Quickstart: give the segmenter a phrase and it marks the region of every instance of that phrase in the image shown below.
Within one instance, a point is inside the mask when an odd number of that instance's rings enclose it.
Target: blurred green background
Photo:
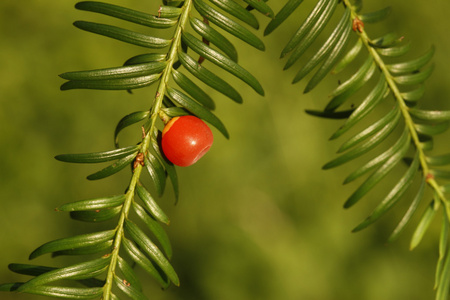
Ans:
[[[294,16],[276,32],[265,39],[266,53],[258,53],[235,39],[240,51],[240,62],[258,78],[265,88],[266,96],[260,97],[245,85],[231,78],[245,99],[243,105],[238,105],[216,93],[217,112],[232,136],[228,142],[215,130],[215,144],[207,156],[194,166],[178,169],[181,186],[181,198],[176,207],[170,185],[160,203],[172,220],[168,230],[174,249],[173,264],[181,279],[181,287],[160,291],[150,279],[146,284],[151,298],[168,300],[183,299],[259,299],[263,300],[286,299],[340,300],[345,299],[432,299],[439,224],[435,224],[420,246],[413,253],[407,249],[413,226],[394,245],[385,243],[409,201],[399,203],[399,208],[376,224],[357,234],[349,233],[375,206],[386,191],[381,187],[349,211],[341,206],[357,185],[341,186],[342,180],[358,165],[352,164],[329,171],[320,170],[323,164],[333,158],[338,147],[345,138],[329,143],[328,138],[341,122],[317,119],[304,114],[306,108],[321,109],[339,77],[330,77],[317,89],[306,95],[302,93],[305,83],[289,84],[300,64],[286,72],[282,71],[283,62],[278,59],[280,50],[316,1],[305,1]],[[140,89],[131,96],[125,92],[77,91],[60,92],[59,85],[63,82],[57,75],[63,72],[121,65],[127,58],[147,51],[75,29],[70,23],[79,19],[114,23],[114,20],[73,9],[75,1],[1,0],[0,5],[0,246],[0,283],[24,280],[6,269],[9,262],[26,262],[30,252],[42,243],[58,238],[93,231],[96,225],[71,221],[66,214],[53,212],[53,208],[67,202],[121,193],[128,183],[129,173],[125,171],[111,178],[90,183],[84,178],[99,166],[62,164],[53,159],[56,154],[111,150],[114,127],[123,115],[150,107],[155,88]],[[394,30],[412,40],[414,50],[411,55],[423,53],[433,44],[437,47],[435,72],[427,83],[426,106],[450,109],[449,65],[450,39],[448,35],[450,3],[446,1],[384,1],[364,1],[366,12],[392,5],[394,11],[385,23],[365,27],[371,36]],[[118,0],[109,2],[156,13],[159,1]],[[124,143],[138,141],[139,127],[123,132]],[[2,293],[0,299],[41,299],[34,296]],[[34,263],[62,265],[62,259],[52,260],[45,256]],[[437,151],[442,151],[449,146],[448,136],[439,138]],[[283,1],[269,1],[275,11],[279,10]],[[259,16],[263,28],[268,21]]]

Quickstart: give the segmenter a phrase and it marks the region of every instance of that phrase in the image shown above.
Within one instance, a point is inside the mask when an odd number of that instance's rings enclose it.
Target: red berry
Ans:
[[[213,142],[213,135],[208,125],[199,118],[192,116],[182,116],[173,118],[168,122],[164,128],[162,135],[162,150],[169,161],[178,166],[190,166],[199,160],[210,148]]]

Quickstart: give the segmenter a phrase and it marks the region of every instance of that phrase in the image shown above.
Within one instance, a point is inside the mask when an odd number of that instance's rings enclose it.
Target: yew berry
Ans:
[[[213,135],[207,124],[200,119],[194,116],[173,117],[166,125],[163,130],[162,137],[162,150],[169,161],[178,166],[190,166],[199,160],[210,148],[213,142]]]

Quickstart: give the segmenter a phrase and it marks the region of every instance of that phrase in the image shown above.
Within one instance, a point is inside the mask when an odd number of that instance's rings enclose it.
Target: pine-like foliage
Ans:
[[[113,219],[117,220],[115,227],[108,230],[59,239],[44,244],[31,253],[30,260],[49,253],[55,256],[64,255],[97,255],[94,259],[66,267],[58,268],[35,265],[13,264],[9,266],[12,271],[34,277],[27,282],[1,285],[0,289],[70,299],[122,299],[126,296],[132,299],[146,299],[133,265],[143,269],[165,289],[171,284],[179,286],[179,278],[169,261],[172,255],[171,245],[162,225],[169,224],[169,218],[156,202],[155,196],[162,196],[165,189],[167,177],[171,181],[176,199],[178,196],[178,181],[175,167],[165,157],[160,147],[161,125],[173,117],[192,114],[213,125],[227,138],[228,133],[224,125],[213,112],[215,105],[211,97],[190,78],[195,78],[236,102],[241,103],[242,98],[238,91],[219,75],[203,66],[205,60],[232,74],[246,83],[262,96],[264,91],[255,77],[237,63],[238,55],[234,45],[223,35],[227,33],[240,39],[259,50],[264,50],[264,43],[250,31],[247,27],[259,28],[258,21],[250,11],[254,8],[265,15],[273,16],[271,9],[263,2],[252,0],[243,1],[239,4],[233,1],[206,1],[200,0],[174,1],[166,0],[154,15],[102,2],[88,1],[76,3],[76,9],[101,14],[133,23],[155,30],[159,29],[162,36],[171,31],[171,38],[163,38],[110,25],[77,20],[74,25],[83,30],[145,48],[149,51],[130,58],[121,66],[102,69],[64,73],[59,76],[67,81],[61,86],[61,90],[80,89],[123,90],[128,91],[156,84],[157,90],[150,110],[133,112],[122,118],[115,129],[114,149],[96,153],[66,154],[56,156],[57,160],[73,163],[93,163],[112,162],[108,166],[88,176],[89,181],[103,179],[131,166],[131,179],[124,194],[79,201],[62,205],[56,210],[69,212],[72,219],[88,222],[99,222]],[[141,124],[142,140],[135,145],[123,146],[119,144],[119,134],[125,127]],[[153,195],[140,178],[143,171],[149,174],[157,195]],[[233,21],[227,14],[234,16],[242,22]]]
[[[31,253],[30,260],[45,254],[95,257],[90,260],[61,268],[24,264],[11,264],[8,268],[17,273],[32,276],[28,281],[1,285],[0,290],[20,292],[71,299],[146,299],[134,267],[144,270],[164,288],[181,283],[171,262],[172,248],[163,227],[170,220],[155,199],[163,195],[168,178],[171,182],[175,196],[178,200],[178,181],[175,167],[165,157],[160,147],[162,125],[175,116],[194,115],[213,125],[227,138],[228,133],[223,122],[213,113],[215,106],[211,96],[192,80],[196,79],[239,104],[243,101],[241,94],[224,77],[207,66],[211,63],[241,80],[259,94],[264,95],[263,88],[254,76],[238,63],[238,52],[227,36],[232,35],[257,50],[264,50],[264,43],[249,29],[259,29],[255,12],[271,18],[264,33],[269,34],[285,21],[303,1],[291,0],[275,15],[264,0],[188,0],[182,1],[164,0],[158,11],[151,14],[101,2],[87,1],[76,4],[76,9],[100,14],[142,25],[142,33],[111,25],[77,20],[74,25],[80,29],[149,49],[129,59],[118,67],[65,73],[60,75],[65,81],[60,90],[82,89],[123,90],[127,91],[152,85],[158,86],[150,109],[130,113],[120,120],[114,132],[114,148],[103,152],[57,155],[56,160],[73,163],[94,163],[111,162],[108,166],[88,176],[89,180],[103,179],[131,166],[131,178],[123,194],[79,201],[62,205],[57,210],[69,212],[72,219],[88,222],[115,220],[114,228],[56,240],[43,244]],[[337,73],[352,66],[356,70],[330,93],[330,100],[323,110],[307,110],[309,114],[325,118],[346,120],[330,138],[336,139],[360,126],[359,131],[343,143],[339,150],[339,156],[322,167],[328,169],[342,165],[364,155],[370,158],[345,179],[345,184],[366,175],[363,182],[345,202],[345,207],[350,207],[359,201],[393,170],[406,165],[404,174],[398,178],[372,213],[353,230],[358,231],[372,224],[393,207],[407,193],[411,195],[410,206],[388,240],[395,240],[412,218],[423,198],[427,186],[434,194],[418,225],[411,242],[411,249],[418,245],[436,214],[442,212],[442,232],[439,243],[439,259],[436,274],[436,299],[448,299],[450,279],[450,257],[448,243],[450,204],[446,196],[450,189],[450,185],[441,184],[439,180],[449,180],[450,172],[440,167],[450,164],[450,154],[435,156],[427,155],[433,146],[433,136],[448,130],[450,111],[433,111],[421,109],[419,102],[424,93],[423,83],[434,69],[430,62],[434,52],[433,47],[420,57],[406,61],[401,59],[410,49],[410,43],[393,33],[373,38],[365,31],[365,25],[384,20],[390,9],[361,14],[361,1],[319,0],[305,20],[301,20],[298,29],[282,50],[281,57],[286,58],[285,69],[291,68],[305,56],[327,26],[333,27],[326,39],[293,77],[295,83],[309,76],[304,93],[311,91],[331,72]],[[142,132],[142,138],[133,145],[122,146],[119,142],[119,133],[130,125]],[[140,176],[146,171],[154,184],[151,190]],[[370,116],[377,119],[367,126],[359,125]],[[159,36],[146,34],[146,26],[153,33],[162,32]],[[388,145],[384,151],[375,150],[379,144]],[[360,100],[361,91],[368,91]],[[333,24],[336,14],[339,20]]]
[[[345,202],[344,207],[350,208],[376,187],[378,183],[395,169],[406,164],[406,169],[367,218],[354,228],[354,232],[361,230],[372,224],[392,208],[406,193],[416,195],[410,199],[410,206],[389,238],[389,242],[395,240],[412,218],[424,196],[425,186],[429,187],[434,195],[426,209],[411,239],[410,248],[414,249],[420,242],[433,219],[438,212],[442,213],[442,229],[439,244],[439,257],[436,273],[436,299],[448,299],[450,276],[450,259],[448,243],[448,232],[450,212],[450,203],[446,195],[450,190],[449,185],[441,184],[437,180],[449,180],[450,171],[441,168],[450,164],[450,154],[432,156],[427,153],[433,148],[433,136],[448,130],[450,118],[450,111],[426,110],[420,108],[419,102],[424,94],[424,82],[432,74],[433,66],[430,62],[434,53],[433,47],[421,56],[411,60],[401,59],[409,52],[411,44],[402,37],[393,32],[388,32],[384,36],[371,38],[365,30],[365,25],[381,21],[388,16],[390,9],[385,8],[375,12],[360,14],[362,1],[319,0],[308,16],[282,50],[281,57],[287,56],[286,70],[295,64],[305,53],[329,23],[334,15],[339,15],[339,20],[330,34],[312,57],[308,58],[294,77],[293,83],[300,81],[308,74],[313,73],[306,85],[304,92],[309,92],[329,73],[339,73],[347,67],[355,67],[355,72],[330,93],[330,99],[323,110],[306,110],[310,115],[332,119],[345,119],[344,124],[331,136],[331,140],[337,139],[354,128],[368,115],[377,115],[377,119],[346,140],[338,150],[339,156],[324,165],[322,169],[330,169],[344,164],[365,155],[371,158],[345,178],[344,185],[367,174],[366,178],[356,189]],[[267,27],[265,33],[269,33],[285,20],[302,1],[298,0],[290,0]],[[362,99],[356,99],[354,95],[365,87],[368,91]],[[388,147],[380,153],[376,147],[381,144]],[[386,110],[374,114],[370,113],[381,109]],[[358,66],[357,57],[362,61]],[[383,106],[387,102],[392,104]]]

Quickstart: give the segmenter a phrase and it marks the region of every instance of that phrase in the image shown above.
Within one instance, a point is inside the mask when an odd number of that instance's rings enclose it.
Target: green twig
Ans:
[[[160,79],[156,94],[150,110],[150,115],[147,130],[140,146],[140,150],[139,152],[144,154],[149,150],[151,138],[153,137],[153,133],[156,129],[156,123],[161,111],[162,105],[168,82],[172,72],[173,65],[177,59],[177,55],[181,42],[181,34],[184,27],[188,20],[189,13],[192,5],[192,0],[186,0],[183,5],[183,10],[174,33],[171,45],[168,52],[166,68],[164,70]],[[136,185],[138,184],[142,170],[141,164],[137,164],[127,190],[126,197],[117,227],[114,241],[110,267],[109,267],[104,288],[103,297],[104,300],[111,300],[111,291],[114,281],[114,276],[119,254],[120,247],[124,233],[124,223],[128,216],[130,207],[134,198]]]

